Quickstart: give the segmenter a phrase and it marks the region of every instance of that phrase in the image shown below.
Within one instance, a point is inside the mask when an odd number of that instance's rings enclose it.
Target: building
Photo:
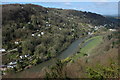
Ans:
[[[44,32],[41,32],[41,35],[44,35]]]
[[[39,37],[42,35],[38,34]]]
[[[15,41],[15,44],[19,44],[19,42]]]
[[[18,63],[16,62],[10,62],[9,65],[16,65]]]
[[[0,52],[5,52],[7,50],[3,49],[0,49]]]
[[[7,66],[5,65],[1,65],[0,67],[0,71],[6,71],[7,70]]]
[[[109,29],[109,31],[116,31],[116,29]]]
[[[35,34],[32,34],[32,36],[35,36]]]

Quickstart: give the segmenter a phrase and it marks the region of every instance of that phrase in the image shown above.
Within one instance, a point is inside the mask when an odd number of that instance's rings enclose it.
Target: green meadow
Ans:
[[[86,44],[86,45],[84,45],[84,47],[81,48],[80,51],[77,52],[78,54],[76,54],[75,56],[73,56],[73,58],[74,60],[80,57],[85,56],[85,54],[88,54],[96,47],[102,42],[102,38],[103,38],[102,36],[96,36],[88,39],[83,44]],[[89,52],[89,53],[88,52]]]

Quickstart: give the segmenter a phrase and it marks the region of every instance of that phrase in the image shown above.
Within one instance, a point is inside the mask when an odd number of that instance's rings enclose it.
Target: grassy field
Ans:
[[[93,37],[85,41],[86,44],[88,41],[89,43],[86,45],[80,50],[81,53],[89,53],[94,48],[102,42],[102,36],[96,36],[96,37]],[[90,41],[90,42],[89,42]]]
[[[84,54],[89,54],[92,50],[93,49],[102,42],[102,38],[104,37],[101,36],[97,36],[90,38],[85,41],[84,44],[85,44],[83,48],[81,48],[79,52],[78,51],[78,55],[77,53],[73,58],[74,59],[76,59],[80,57],[85,56]],[[87,44],[86,45],[86,43],[87,43]]]

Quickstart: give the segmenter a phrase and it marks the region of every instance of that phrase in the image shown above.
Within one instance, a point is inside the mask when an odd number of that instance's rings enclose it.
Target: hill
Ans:
[[[3,56],[4,59],[3,64],[9,65],[8,64],[11,62],[15,62],[17,67],[14,68],[15,72],[21,71],[22,70],[26,68],[26,66],[39,64],[40,63],[42,62],[58,55],[64,50],[74,41],[79,38],[84,37],[88,35],[88,32],[94,32],[96,27],[101,28],[99,27],[108,28],[113,28],[117,26],[117,24],[106,18],[101,15],[89,12],[85,12],[73,10],[62,9],[50,8],[46,8],[41,6],[30,4],[8,4],[6,5],[2,5],[3,17],[2,15],[3,23],[2,21],[3,28],[2,26],[3,35],[2,40],[3,38],[3,48],[7,49],[6,50],[6,55]]]

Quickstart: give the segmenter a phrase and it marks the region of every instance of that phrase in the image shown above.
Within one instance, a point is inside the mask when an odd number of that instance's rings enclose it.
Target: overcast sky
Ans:
[[[120,0],[58,0],[60,1],[54,0],[19,0],[21,1],[13,0],[6,0],[2,1],[4,4],[9,3],[7,4],[12,3],[19,3],[24,4],[28,3],[40,5],[46,7],[58,8],[69,9],[73,9],[83,11],[87,11],[99,14],[106,15],[117,15],[118,13],[118,1]],[[75,2],[72,2],[73,1]]]

